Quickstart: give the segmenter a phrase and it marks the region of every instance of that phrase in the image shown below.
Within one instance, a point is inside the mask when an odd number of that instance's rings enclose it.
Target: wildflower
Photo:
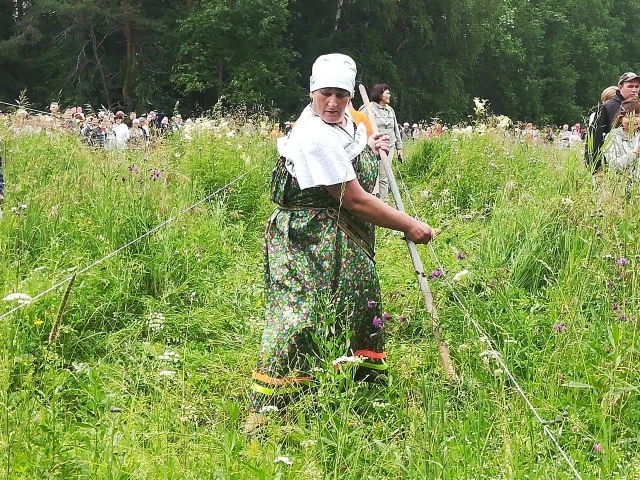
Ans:
[[[469,270],[465,269],[456,274],[453,278],[453,282],[458,281],[465,276],[469,274]]]
[[[486,350],[480,353],[480,357],[486,362],[491,358],[493,358],[497,360],[500,356],[499,352],[498,352],[494,350]]]
[[[72,367],[75,373],[82,373],[87,371],[88,370],[88,366],[86,363],[73,361],[72,363]]]
[[[465,259],[465,256],[463,252],[458,252],[456,255],[456,260],[461,260]]]
[[[398,317],[398,321],[402,323],[406,322],[407,318],[405,317],[407,316],[401,315]]]
[[[163,314],[159,312],[151,312],[147,321],[149,329],[153,331],[158,331],[162,330],[164,326],[165,318]]]
[[[628,264],[628,260],[626,258],[622,257],[617,260],[617,264],[621,266],[626,266]]]
[[[620,310],[620,307],[619,303],[615,302],[614,302],[612,306],[612,310],[616,311]]]
[[[300,442],[300,446],[304,448],[307,448],[313,446],[317,444],[316,440],[308,439],[310,440],[304,440]]]
[[[42,320],[38,319],[34,321],[34,325],[37,326],[39,326],[43,324],[45,322]]]
[[[158,372],[158,375],[162,377],[171,377],[175,376],[176,371],[166,370],[162,370]]]
[[[260,410],[259,413],[262,414],[273,412],[278,412],[279,410],[277,406],[271,405],[265,405],[267,406],[263,406]]]
[[[627,318],[626,314],[622,313],[620,313],[616,321],[623,322],[627,320]]]
[[[604,449],[602,445],[598,443],[594,443],[592,449],[593,452],[597,454],[602,454],[604,453]]]
[[[429,278],[433,279],[440,278],[442,275],[443,277],[443,272],[441,270],[437,269],[435,270],[434,270],[430,273]]]
[[[557,323],[555,325],[554,323],[553,329],[557,332],[562,332],[565,330],[565,326],[563,324]]]
[[[574,203],[574,201],[572,199],[568,198],[562,198],[561,200],[561,204],[566,206],[573,205]]]
[[[607,288],[612,289],[614,289],[616,285],[615,284],[613,281],[609,280],[606,283]]]
[[[573,427],[572,425],[571,431],[575,433],[579,431],[580,429],[580,427],[576,425],[574,425]]]
[[[372,300],[368,300],[367,303],[367,308],[371,308],[370,309],[375,307],[375,304],[376,306],[378,302],[376,302]]]
[[[166,361],[175,363],[179,362],[180,358],[179,355],[171,350],[165,350],[165,352],[157,357],[159,361]]]
[[[25,204],[20,204],[18,208],[21,210],[25,210],[27,209],[27,205]]]
[[[384,408],[388,405],[387,404],[383,402],[373,401],[372,404],[375,408]]]
[[[160,178],[161,174],[158,170],[154,169],[150,177],[152,181],[156,181]]]
[[[124,175],[121,179],[122,182],[126,182],[126,178]]]
[[[381,318],[377,316],[375,316],[372,323],[373,323],[373,326],[378,329],[382,328],[383,324],[383,322]]]
[[[384,314],[383,312],[382,319],[383,321],[387,321],[391,319],[391,315],[390,314],[385,312]]]
[[[442,190],[440,194],[442,197],[446,197],[450,195],[450,191],[447,189],[443,189],[445,190]]]
[[[343,363],[359,363],[363,361],[360,357],[350,356],[341,356],[332,361],[332,365],[335,366],[339,365]],[[375,322],[374,325],[375,327]],[[379,328],[381,327],[376,327]]]
[[[493,373],[494,376],[500,376],[504,373],[503,370],[498,368],[499,369],[495,369]]]
[[[283,463],[289,466],[293,465],[293,461],[289,458],[285,456],[278,456],[274,461],[274,463]]]
[[[31,303],[32,299],[28,294],[22,293],[12,293],[3,298],[3,301],[9,302],[12,301],[16,301],[21,305]]]

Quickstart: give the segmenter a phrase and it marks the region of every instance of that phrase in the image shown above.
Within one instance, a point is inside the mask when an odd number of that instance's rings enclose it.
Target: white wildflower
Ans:
[[[158,356],[158,360],[163,361],[171,362],[175,363],[179,362],[180,358],[178,354],[175,352],[171,350],[166,350],[163,354]]]
[[[486,109],[486,105],[488,102],[487,98],[482,100],[478,97],[474,97],[473,101],[475,105],[474,110],[476,114],[477,115],[481,115],[485,113]]]
[[[424,198],[428,198],[430,194],[430,191],[428,189],[424,189],[421,193],[422,197]]]
[[[518,344],[518,341],[514,339],[505,339],[504,342],[505,343]]]
[[[316,442],[318,441],[311,439],[307,440],[304,440],[300,442],[300,446],[304,448],[308,448],[309,447],[314,446],[318,443]]]
[[[25,210],[27,209],[27,205],[25,204],[20,204],[19,207],[20,210]]]
[[[277,406],[271,405],[265,405],[267,406],[263,406],[259,411],[260,414],[264,414],[272,412],[278,412],[279,410]]]
[[[573,203],[575,202],[571,199],[567,197],[561,199],[561,204],[567,206],[575,204]]]
[[[163,314],[159,312],[151,312],[147,321],[149,329],[153,331],[159,331],[163,329],[164,325],[165,319]]]
[[[484,363],[488,363],[490,359],[493,359],[498,360],[500,357],[500,353],[494,350],[486,350],[482,352],[481,351],[480,356]]]
[[[494,376],[500,376],[504,373],[502,369],[498,368],[499,369],[495,369],[493,373]]]
[[[453,280],[454,282],[458,281],[464,277],[465,276],[469,274],[469,271],[466,269],[463,270],[454,275]]]
[[[32,297],[25,293],[12,293],[8,295],[2,300],[7,302],[16,301],[21,305],[30,303],[32,301]]]
[[[450,191],[447,189],[443,189],[445,190],[442,190],[440,194],[442,197],[446,197],[450,195]]]
[[[179,416],[179,420],[184,423],[192,421],[193,422],[197,422],[198,418],[197,414],[197,410],[193,405],[181,404],[181,415]]]
[[[278,456],[274,461],[274,463],[283,463],[289,466],[293,465],[293,461],[289,458],[285,456]]]
[[[349,356],[341,356],[337,358],[332,362],[333,367],[343,363],[359,363],[363,362],[361,357]]]
[[[86,363],[73,361],[72,363],[72,367],[75,373],[82,373],[88,370],[88,366]]]
[[[230,131],[226,133],[226,136],[229,137],[233,137],[237,134],[233,131]]]
[[[373,401],[372,404],[374,407],[379,408],[383,408],[387,407],[387,404],[383,402]]]
[[[162,377],[171,377],[175,376],[176,372],[175,371],[167,370],[162,370],[158,372],[158,375]]]

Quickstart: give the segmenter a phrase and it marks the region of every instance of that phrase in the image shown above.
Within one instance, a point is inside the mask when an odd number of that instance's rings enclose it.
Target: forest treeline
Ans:
[[[144,111],[154,108],[173,112],[178,101],[181,113],[210,109],[221,97],[226,105],[262,106],[266,111],[280,111],[281,118],[299,112],[307,91],[310,68],[317,55],[336,51],[351,55],[357,62],[361,79],[368,86],[382,81],[390,85],[398,117],[412,122],[435,117],[449,121],[464,120],[473,110],[473,96],[489,99],[492,111],[522,120],[560,123],[578,121],[597,102],[604,87],[614,83],[622,72],[640,69],[640,2],[615,0],[0,0],[0,101],[13,102],[23,89],[33,106],[43,108],[55,99],[61,103]]]

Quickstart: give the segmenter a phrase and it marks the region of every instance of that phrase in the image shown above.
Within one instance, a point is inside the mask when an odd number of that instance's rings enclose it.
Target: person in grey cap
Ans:
[[[287,405],[289,395],[295,394],[312,381],[313,360],[322,356],[317,340],[339,335],[337,343],[345,348],[338,356],[357,363],[356,379],[384,381],[387,367],[384,350],[384,335],[380,288],[375,267],[374,233],[376,225],[404,232],[407,238],[417,243],[429,243],[435,234],[428,225],[390,207],[372,194],[378,173],[380,151],[389,151],[389,138],[381,133],[368,136],[364,122],[357,125],[347,107],[355,87],[356,63],[349,57],[340,53],[320,56],[313,65],[310,81],[311,103],[305,108],[288,137],[278,138],[279,159],[272,174],[271,195],[276,207],[268,222],[265,237],[265,313],[266,319],[257,366],[252,375],[250,407],[253,413],[244,425],[247,433],[266,422],[265,412]],[[323,362],[335,359],[322,357]]]
[[[589,126],[585,147],[585,162],[587,167],[591,169],[592,173],[596,173],[602,169],[603,161],[602,147],[605,141],[605,137],[611,130],[613,124],[618,116],[622,102],[629,99],[637,98],[640,90],[640,76],[632,72],[628,72],[621,75],[618,82],[618,89],[614,97],[602,104],[598,111],[594,124]]]

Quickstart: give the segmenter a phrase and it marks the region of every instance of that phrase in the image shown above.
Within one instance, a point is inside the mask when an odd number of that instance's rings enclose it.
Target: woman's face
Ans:
[[[380,102],[382,105],[386,105],[390,103],[391,94],[388,88],[382,93],[381,97]]]
[[[337,88],[322,88],[311,93],[312,104],[314,110],[321,118],[324,122],[334,124],[341,123],[344,117],[344,113],[350,99],[350,93],[345,90]]]

